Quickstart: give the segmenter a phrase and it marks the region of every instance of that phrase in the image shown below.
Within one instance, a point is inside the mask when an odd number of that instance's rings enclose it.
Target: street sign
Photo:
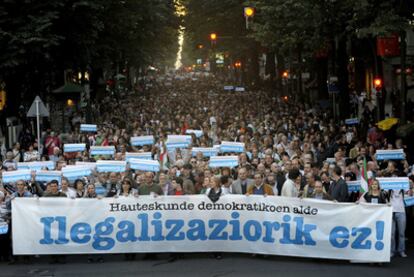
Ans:
[[[309,72],[305,72],[301,74],[302,79],[309,79],[310,77],[310,73]]]
[[[49,117],[49,112],[43,102],[38,95],[36,97],[31,106],[30,107],[29,111],[27,113],[27,117],[37,117],[37,114],[36,103],[38,103],[38,108],[39,116],[42,117]]]
[[[339,94],[339,90],[336,84],[328,84],[328,92],[334,94]]]

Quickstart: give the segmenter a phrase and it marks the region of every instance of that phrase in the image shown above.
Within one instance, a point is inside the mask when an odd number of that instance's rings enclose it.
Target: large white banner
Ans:
[[[386,205],[341,203],[295,198],[231,195],[222,196],[215,204],[205,195],[191,196],[145,196],[126,198],[83,199],[49,198],[17,198],[12,201],[13,244],[14,254],[65,254],[88,253],[167,252],[202,252],[211,251],[238,252],[353,260],[380,262],[390,261],[390,247],[392,208]]]

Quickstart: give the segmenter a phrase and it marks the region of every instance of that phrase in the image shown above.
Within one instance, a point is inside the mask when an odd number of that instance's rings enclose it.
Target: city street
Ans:
[[[62,265],[48,264],[48,257],[35,258],[31,265],[20,264],[12,265],[0,264],[0,276],[109,276],[209,276],[288,276],[333,276],[337,277],[344,276],[374,276],[378,277],[385,276],[412,276],[412,266],[414,258],[411,244],[411,251],[407,252],[409,258],[394,258],[391,263],[382,265],[360,264],[354,264],[343,261],[297,258],[276,256],[260,257],[253,257],[243,254],[224,254],[222,260],[216,260],[206,254],[187,254],[181,259],[172,262],[168,262],[169,255],[159,255],[158,260],[141,260],[142,255],[138,256],[136,261],[124,261],[122,255],[105,256],[105,263],[101,264],[93,263],[87,264],[87,256],[72,256],[67,259],[67,263]]]
[[[128,276],[225,276],[412,277],[414,269],[414,0],[242,0],[63,0],[31,1],[7,0],[0,3],[0,207],[0,277],[27,276],[109,277]]]

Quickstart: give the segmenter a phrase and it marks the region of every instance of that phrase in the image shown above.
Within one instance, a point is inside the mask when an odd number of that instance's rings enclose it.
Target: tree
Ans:
[[[149,64],[162,66],[172,64],[178,48],[177,40],[180,18],[176,12],[176,2],[172,0],[69,0],[31,1],[7,0],[0,3],[0,44],[2,51],[0,55],[0,67],[2,71],[0,78],[5,81],[9,92],[9,106],[13,108],[12,113],[17,109],[17,104],[26,100],[31,101],[36,93],[44,93],[59,86],[63,81],[63,70],[68,69],[79,71],[92,70],[92,79],[94,72],[114,72],[129,67],[144,68]]]

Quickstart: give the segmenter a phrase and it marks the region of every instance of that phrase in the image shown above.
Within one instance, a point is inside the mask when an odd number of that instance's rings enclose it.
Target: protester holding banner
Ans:
[[[76,198],[77,192],[73,188],[69,187],[69,182],[67,178],[66,177],[62,177],[61,183],[61,187],[60,191],[66,195],[67,197],[72,199]]]
[[[290,103],[281,101],[270,94],[262,93],[263,105],[257,105],[257,94],[247,92],[234,98],[221,95],[213,85],[195,86],[183,80],[173,84],[171,88],[164,91],[154,91],[143,100],[127,95],[118,102],[107,99],[97,105],[97,109],[101,111],[91,131],[71,134],[65,137],[50,136],[47,140],[48,150],[65,150],[67,144],[85,143],[87,150],[63,156],[58,153],[52,157],[56,164],[56,170],[65,172],[72,167],[77,177],[63,178],[61,192],[81,198],[88,197],[95,198],[94,192],[110,197],[101,201],[113,201],[111,197],[120,196],[116,203],[138,202],[129,197],[136,187],[140,195],[179,195],[206,194],[219,204],[229,197],[235,197],[236,205],[247,205],[257,197],[243,197],[244,194],[270,195],[277,194],[288,197],[268,200],[261,197],[260,201],[273,204],[284,203],[295,206],[297,201],[318,202],[317,208],[329,210],[331,215],[336,208],[341,209],[341,204],[295,198],[300,195],[319,200],[331,200],[332,196],[339,202],[349,201],[348,186],[342,176],[363,177],[352,159],[357,159],[359,168],[364,168],[364,160],[368,160],[368,177],[379,175],[400,176],[393,168],[392,162],[388,163],[389,170],[380,173],[378,169],[382,161],[375,158],[373,146],[363,142],[365,137],[352,138],[360,134],[340,124],[336,124],[325,111],[315,106],[308,112],[301,103]],[[132,156],[147,159],[136,162],[135,166],[155,164],[154,168],[134,169],[133,179],[130,170],[119,172],[94,172],[96,165],[95,160],[110,159],[126,161],[130,152],[125,151],[133,151]],[[383,203],[374,184],[360,201]],[[167,135],[182,137],[183,143],[175,148],[166,142]],[[5,160],[2,168],[13,170],[27,165]],[[112,146],[108,148],[93,148],[104,152],[93,155],[88,146]],[[93,161],[92,169],[86,164],[74,167],[75,161]],[[385,141],[374,142],[376,148],[387,148]],[[206,148],[202,152],[192,153],[191,147]],[[396,228],[403,223],[399,214],[395,221]],[[78,177],[74,185],[77,191],[71,192],[70,183]],[[217,157],[220,162],[228,158],[223,164],[209,163]],[[151,203],[161,198],[168,202],[171,197],[161,197],[156,200],[143,200]],[[243,107],[243,109],[223,109],[223,104],[227,107]],[[191,134],[190,142],[183,136],[185,132]],[[90,178],[88,183],[96,186],[84,184],[84,177]],[[253,231],[259,230],[257,225],[250,225]],[[332,218],[322,217],[326,224]],[[165,217],[168,213],[161,211],[160,216]],[[52,138],[55,149],[48,143]],[[204,196],[195,196],[196,202]],[[291,217],[300,215],[292,212]],[[128,169],[133,162],[128,161]],[[63,149],[60,140],[65,142]],[[362,203],[358,208],[365,209]],[[386,211],[387,207],[377,208]],[[397,204],[396,212],[401,210]],[[12,188],[15,181],[9,183]],[[263,232],[267,226],[261,226]],[[400,252],[396,246],[396,255]],[[326,254],[322,250],[318,255]],[[373,212],[370,206],[367,211]],[[237,156],[231,151],[237,151]],[[159,174],[158,179],[153,174]],[[233,194],[220,198],[229,193]]]
[[[10,215],[10,210],[7,209],[6,202],[6,195],[4,191],[0,190],[0,261],[2,260],[6,262],[10,261],[11,253],[11,226],[10,224],[11,220]]]
[[[163,195],[163,191],[159,184],[156,184],[154,181],[154,176],[152,172],[146,172],[144,175],[144,183],[139,186],[138,191],[139,195],[148,195],[152,194],[159,195]]]
[[[404,199],[404,190],[390,190],[389,193],[390,201],[393,211],[392,223],[391,244],[391,257],[398,255],[404,258],[408,256],[405,252],[405,241],[406,221],[406,217]]]
[[[381,191],[379,182],[375,179],[371,179],[369,184],[368,191],[361,196],[359,201],[361,202],[365,202],[377,204],[386,204],[388,201],[386,196],[383,191]]]
[[[48,190],[43,196],[44,197],[67,197],[67,195],[63,192],[59,191],[59,185],[57,180],[53,180],[47,184]]]
[[[79,179],[76,179],[74,183],[74,188],[76,192],[76,198],[83,198],[85,195],[85,184],[83,180]]]
[[[126,197],[134,196],[138,196],[138,191],[133,188],[132,186],[132,182],[130,179],[126,178],[124,178],[121,182],[121,186],[119,191],[117,192],[117,196]]]
[[[108,180],[104,185],[105,189],[106,187],[106,192],[105,197],[112,197],[116,195],[117,195],[118,191],[120,190],[121,186],[119,179],[119,173],[115,172],[110,172]]]
[[[16,183],[16,190],[15,192],[11,194],[11,199],[15,198],[16,197],[31,197],[33,196],[32,193],[29,192],[27,188],[27,184],[26,182],[22,180],[18,180]]]
[[[254,176],[254,184],[250,185],[250,187],[248,187],[246,195],[262,195],[266,196],[270,195],[274,195],[273,190],[273,188],[269,185],[263,182],[263,175],[262,177],[261,173],[256,173]]]
[[[182,178],[180,177],[175,177],[172,181],[173,194],[171,195],[183,195],[185,194],[183,188],[183,184],[184,182]]]
[[[163,195],[174,195],[175,191],[173,187],[172,182],[170,181],[165,173],[161,172],[159,175],[159,184],[162,188],[163,192]]]

